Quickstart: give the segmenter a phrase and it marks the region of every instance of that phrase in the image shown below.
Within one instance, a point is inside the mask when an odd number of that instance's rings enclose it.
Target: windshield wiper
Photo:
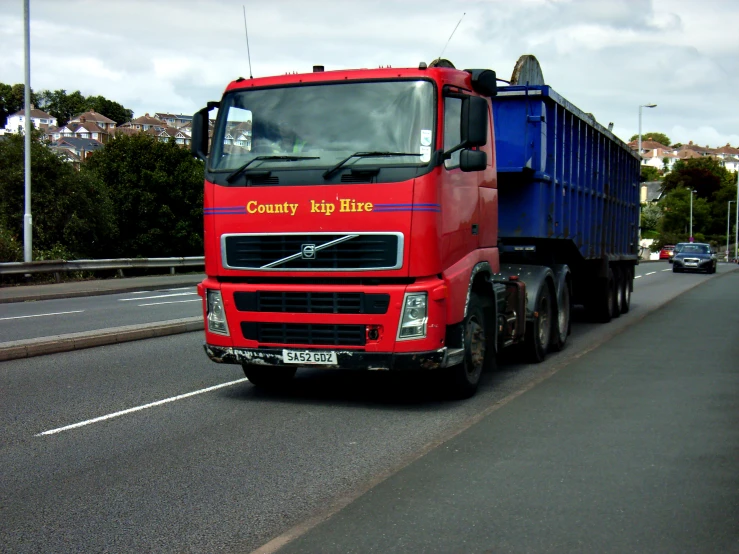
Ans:
[[[247,169],[249,165],[256,161],[269,160],[291,161],[295,161],[309,159],[320,159],[316,156],[301,156],[279,155],[268,155],[263,156],[257,156],[247,162],[238,168],[226,177],[227,182],[231,183]]]
[[[421,153],[386,152],[376,151],[374,152],[358,152],[351,154],[323,173],[323,178],[328,179],[346,164],[350,160],[354,158],[381,157],[393,157],[416,156],[421,156]]]

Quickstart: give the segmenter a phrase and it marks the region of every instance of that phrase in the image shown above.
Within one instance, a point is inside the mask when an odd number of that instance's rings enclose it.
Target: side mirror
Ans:
[[[487,166],[487,157],[485,151],[464,149],[460,153],[460,169],[464,172],[483,171]]]
[[[207,106],[194,114],[192,124],[191,153],[196,157],[204,161],[206,160],[208,154],[209,134],[209,111],[220,106],[220,102],[208,102]]]
[[[461,141],[465,148],[483,146],[487,143],[488,120],[488,103],[486,99],[479,97],[471,96],[465,98],[462,104],[461,123]]]

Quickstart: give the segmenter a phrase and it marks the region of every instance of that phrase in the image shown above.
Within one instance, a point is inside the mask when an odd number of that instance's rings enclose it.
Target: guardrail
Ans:
[[[48,260],[29,262],[12,262],[0,263],[0,275],[47,273],[58,273],[74,271],[117,270],[121,273],[124,269],[143,268],[170,268],[170,273],[174,273],[177,267],[204,267],[204,257],[195,257],[146,258],[101,259],[95,260]]]

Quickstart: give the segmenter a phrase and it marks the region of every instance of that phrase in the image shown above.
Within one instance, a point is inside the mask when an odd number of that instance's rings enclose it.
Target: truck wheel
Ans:
[[[471,293],[466,315],[462,327],[462,346],[464,350],[464,357],[463,362],[447,370],[450,394],[455,398],[468,398],[474,395],[478,387],[482,372],[486,365],[486,356],[494,355],[494,351],[490,352],[488,348],[489,342],[487,335],[487,329],[482,299],[476,293]]]
[[[571,323],[570,314],[571,307],[569,286],[565,284],[559,302],[557,317],[557,325],[552,338],[552,349],[555,351],[561,351],[565,346],[570,330]]]
[[[622,283],[623,289],[621,307],[620,312],[624,314],[628,313],[630,309],[631,289],[631,284],[633,280],[632,274],[632,270],[630,268],[623,271],[623,276]]]
[[[546,283],[539,288],[535,305],[536,315],[535,320],[526,328],[526,336],[524,346],[527,358],[534,363],[539,363],[545,359],[551,338],[552,328],[552,305],[549,287]]]
[[[279,388],[284,387],[290,383],[294,377],[297,368],[260,366],[245,363],[241,364],[245,375],[254,386],[266,388]]]

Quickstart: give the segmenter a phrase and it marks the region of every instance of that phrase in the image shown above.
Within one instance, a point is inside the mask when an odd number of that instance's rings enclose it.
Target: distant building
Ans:
[[[57,119],[53,116],[42,110],[38,109],[31,105],[30,113],[32,125],[37,129],[44,131],[49,127],[57,125]],[[21,110],[9,116],[5,127],[5,133],[16,134],[23,134],[25,127],[25,110]]]
[[[61,137],[61,138],[49,144],[49,148],[56,153],[63,159],[72,163],[79,169],[79,163],[83,160],[87,159],[92,153],[104,147],[102,142],[90,138],[70,137]]]
[[[171,127],[180,128],[184,126],[192,123],[193,115],[176,114],[164,113],[158,112],[154,114],[154,117],[164,122]]]
[[[151,128],[156,128],[163,129],[168,126],[165,122],[146,113],[144,116],[141,116],[123,124],[120,128],[129,128],[141,131],[147,131]]]
[[[662,195],[662,181],[648,181],[641,183],[640,198],[640,203],[653,203],[658,201]]]

